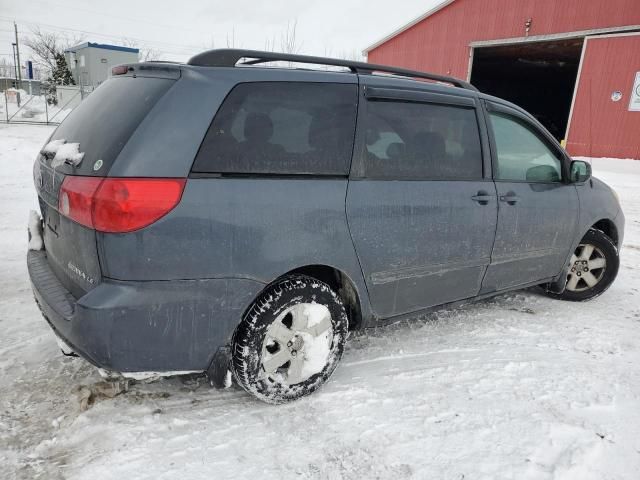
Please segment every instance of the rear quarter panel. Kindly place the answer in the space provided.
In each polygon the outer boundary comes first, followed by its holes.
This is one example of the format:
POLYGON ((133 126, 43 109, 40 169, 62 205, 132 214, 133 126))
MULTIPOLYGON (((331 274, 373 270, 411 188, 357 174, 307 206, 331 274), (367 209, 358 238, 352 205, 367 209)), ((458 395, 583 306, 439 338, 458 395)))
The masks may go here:
POLYGON ((357 289, 365 320, 370 316, 370 310, 361 270, 349 232, 345 212, 346 178, 312 178, 281 177, 277 178, 211 178, 189 179, 180 205, 168 215, 148 228, 129 234, 100 234, 104 275, 110 278, 124 280, 160 280, 222 278, 244 278, 268 283, 290 270, 308 265, 321 264, 337 268, 350 277, 357 289))
POLYGON ((205 71, 188 69, 182 70, 180 80, 161 98, 136 130, 120 153, 109 172, 109 176, 116 177, 185 177, 188 173, 204 136, 214 115, 222 101, 237 81, 228 69, 216 69, 217 75, 213 76, 205 71))

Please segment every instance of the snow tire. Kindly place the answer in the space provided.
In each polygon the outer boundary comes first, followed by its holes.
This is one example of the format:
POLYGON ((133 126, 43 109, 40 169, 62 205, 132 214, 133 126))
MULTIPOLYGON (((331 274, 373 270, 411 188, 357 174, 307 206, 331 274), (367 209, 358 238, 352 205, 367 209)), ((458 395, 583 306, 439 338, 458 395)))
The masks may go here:
POLYGON ((580 244, 589 244, 598 248, 604 255, 606 262, 606 268, 602 277, 594 287, 581 291, 572 291, 566 288, 561 294, 546 291, 547 295, 553 298, 571 301, 584 301, 592 299, 604 293, 610 286, 616 278, 619 268, 619 255, 617 247, 611 239, 602 231, 595 229, 590 229, 581 240, 580 244))
POLYGON ((236 330, 232 340, 232 372, 238 384, 245 390, 264 402, 278 404, 292 401, 312 393, 325 383, 333 373, 342 355, 348 332, 348 319, 345 306, 335 291, 325 283, 304 275, 286 276, 266 287, 248 310, 236 330), (328 338, 329 352, 323 369, 303 381, 292 385, 277 381, 265 374, 262 361, 263 348, 269 327, 276 321, 282 313, 300 303, 323 305, 329 310, 331 319, 331 332, 328 338))

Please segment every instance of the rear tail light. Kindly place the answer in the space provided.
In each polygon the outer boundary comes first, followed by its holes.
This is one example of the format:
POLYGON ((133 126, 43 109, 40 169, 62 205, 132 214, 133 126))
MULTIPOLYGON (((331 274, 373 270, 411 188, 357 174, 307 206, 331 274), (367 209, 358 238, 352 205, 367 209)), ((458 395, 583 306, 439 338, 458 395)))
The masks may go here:
POLYGON ((59 197, 59 212, 80 224, 98 231, 112 233, 123 233, 138 230, 152 224, 172 210, 180 202, 186 179, 124 178, 105 178, 74 176, 67 176, 63 182, 59 197))
POLYGON ((94 177, 85 177, 67 176, 63 182, 59 197, 59 210, 62 214, 83 225, 93 228, 92 214, 93 200, 95 194, 99 186, 103 179, 94 177))

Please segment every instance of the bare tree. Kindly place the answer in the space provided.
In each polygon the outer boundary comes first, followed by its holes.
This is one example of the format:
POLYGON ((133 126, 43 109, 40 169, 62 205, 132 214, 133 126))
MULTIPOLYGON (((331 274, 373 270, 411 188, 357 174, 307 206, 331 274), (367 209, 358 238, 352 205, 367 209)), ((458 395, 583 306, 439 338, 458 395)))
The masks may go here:
POLYGON ((28 47, 32 54, 36 63, 40 65, 45 69, 49 71, 55 70, 57 64, 56 59, 56 55, 64 55, 65 50, 84 41, 84 38, 76 36, 71 37, 57 33, 47 32, 35 27, 30 34, 23 36, 22 43, 28 47))
MULTIPOLYGON (((280 34, 280 45, 278 49, 277 45, 275 33, 270 40, 270 38, 265 38, 265 51, 274 52, 278 51, 281 53, 296 54, 300 53, 303 44, 297 40, 296 32, 297 28, 297 19, 293 23, 289 22, 287 24, 286 30, 280 34)), ((274 66, 284 66, 291 67, 293 62, 269 62, 274 66)))
POLYGON ((1 59, 0 60, 0 76, 3 77, 11 78, 15 76, 15 65, 11 62, 7 61, 7 60, 3 58, 1 59))
POLYGON ((159 50, 148 47, 141 47, 136 40, 124 37, 121 42, 122 46, 139 49, 139 61, 143 62, 152 61, 159 61, 164 54, 159 50))
POLYGON ((349 51, 342 51, 342 53, 338 55, 337 59, 338 58, 346 60, 362 62, 366 60, 362 54, 357 49, 353 49, 349 51))
POLYGON ((324 50, 324 57, 334 58, 353 61, 366 61, 365 57, 356 49, 348 50, 344 50, 336 52, 330 47, 325 45, 324 50))
POLYGON ((44 79, 42 82, 48 103, 53 104, 57 104, 56 91, 58 85, 65 85, 76 84, 68 67, 64 53, 66 49, 84 42, 83 37, 76 36, 72 37, 58 33, 44 31, 36 27, 30 33, 22 37, 22 43, 29 49, 36 64, 46 71, 44 79))
POLYGON ((216 48, 215 38, 212 35, 208 43, 202 43, 201 45, 201 49, 204 50, 212 50, 216 48))
POLYGON ((226 35, 226 47, 229 48, 234 48, 236 47, 235 42, 235 27, 232 27, 231 37, 228 32, 226 35))
POLYGON ((281 43, 280 41, 281 52, 285 53, 294 54, 300 53, 302 46, 302 42, 298 42, 296 34, 297 26, 297 19, 293 23, 287 22, 287 26, 285 32, 281 34, 281 43))
POLYGON ((264 50, 270 52, 275 52, 277 51, 276 44, 276 40, 275 33, 271 39, 267 38, 265 40, 265 45, 264 50))
POLYGON ((140 48, 139 54, 139 58, 141 62, 156 61, 161 61, 163 54, 161 51, 151 48, 140 48))

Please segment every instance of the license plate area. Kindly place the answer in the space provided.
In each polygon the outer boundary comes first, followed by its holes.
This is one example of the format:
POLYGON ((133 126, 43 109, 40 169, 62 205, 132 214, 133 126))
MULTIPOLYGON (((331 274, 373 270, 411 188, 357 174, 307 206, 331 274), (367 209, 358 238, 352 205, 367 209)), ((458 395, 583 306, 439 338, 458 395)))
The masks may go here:
POLYGON ((45 164, 45 157, 41 155, 34 173, 35 177, 34 179, 38 192, 40 198, 48 205, 56 208, 58 204, 58 197, 61 185, 64 179, 64 174, 55 171, 45 164))
POLYGON ((61 233, 60 224, 60 214, 55 210, 51 208, 46 208, 46 212, 47 213, 43 212, 43 221, 44 225, 45 235, 50 234, 56 237, 54 238, 59 238, 61 233))

